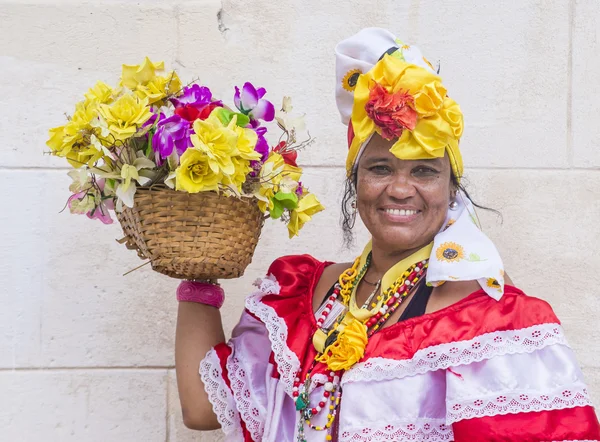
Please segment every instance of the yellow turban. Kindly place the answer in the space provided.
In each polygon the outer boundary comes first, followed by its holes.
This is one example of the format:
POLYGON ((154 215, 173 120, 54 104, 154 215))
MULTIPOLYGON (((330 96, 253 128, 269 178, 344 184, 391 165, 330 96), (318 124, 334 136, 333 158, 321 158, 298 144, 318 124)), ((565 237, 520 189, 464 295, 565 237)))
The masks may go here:
POLYGON ((380 28, 366 28, 336 45, 336 103, 343 123, 348 125, 348 142, 350 150, 347 161, 347 170, 350 175, 365 144, 375 132, 390 140, 396 140, 390 151, 399 158, 405 160, 427 159, 441 157, 447 152, 455 176, 459 179, 463 173, 462 159, 458 145, 463 129, 463 118, 459 107, 455 101, 449 98, 440 78, 434 68, 417 47, 406 44, 390 32, 380 28))
POLYGON ((356 85, 351 116, 351 131, 349 151, 347 162, 347 172, 351 173, 364 143, 376 132, 387 139, 391 138, 387 125, 397 126, 396 134, 401 133, 389 151, 400 159, 407 160, 429 159, 443 157, 447 150, 454 175, 459 179, 463 173, 462 157, 459 148, 459 142, 463 129, 463 117, 459 105, 449 97, 440 77, 421 67, 407 62, 398 57, 386 54, 370 71, 359 76, 356 85), (377 108, 369 113, 367 107, 377 108), (393 117, 394 111, 401 116, 393 117), (381 114, 381 119, 376 117, 381 114))

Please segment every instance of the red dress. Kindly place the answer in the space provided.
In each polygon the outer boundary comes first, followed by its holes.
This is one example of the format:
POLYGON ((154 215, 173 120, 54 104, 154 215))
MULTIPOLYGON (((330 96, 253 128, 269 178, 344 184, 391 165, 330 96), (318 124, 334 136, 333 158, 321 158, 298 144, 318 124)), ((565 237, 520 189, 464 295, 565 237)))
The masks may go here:
MULTIPOLYGON (((600 427, 579 368, 556 316, 546 302, 526 295, 516 287, 506 286, 504 296, 497 302, 481 290, 442 310, 394 324, 370 338, 364 358, 341 377, 342 399, 337 421, 338 441, 440 441, 472 442, 481 441, 573 441, 600 440, 600 427)), ((245 311, 229 342, 215 347, 201 363, 200 372, 210 399, 228 440, 295 442, 298 417, 291 392, 294 379, 303 376, 315 357, 312 339, 316 326, 312 308, 313 291, 326 265, 307 255, 283 257, 274 262, 256 292, 247 298, 245 311)), ((306 436, 307 441, 325 441, 325 433, 308 429, 306 436)), ((322 387, 317 373, 311 399, 321 397, 322 387)))

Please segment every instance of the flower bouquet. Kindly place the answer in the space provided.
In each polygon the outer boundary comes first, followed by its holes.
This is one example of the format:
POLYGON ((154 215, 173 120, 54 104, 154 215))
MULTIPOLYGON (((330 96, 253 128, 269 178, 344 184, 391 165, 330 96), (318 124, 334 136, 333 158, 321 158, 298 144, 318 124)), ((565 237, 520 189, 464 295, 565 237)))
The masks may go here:
POLYGON ((141 65, 123 65, 119 86, 113 88, 101 81, 89 90, 65 125, 51 129, 47 144, 53 155, 64 157, 74 169, 68 172, 73 181, 69 188, 72 193, 67 203, 71 213, 82 214, 106 224, 114 222, 110 212, 115 212, 126 236, 120 241, 150 263, 154 270, 176 278, 195 279, 233 278, 241 276, 250 262, 265 218, 279 219, 287 223, 290 239, 323 207, 301 182, 302 170, 296 163, 298 151, 312 142, 308 132, 305 141, 297 141, 298 133, 305 131, 302 117, 293 117, 290 98, 284 97, 281 110, 276 111, 272 103, 265 99, 266 90, 245 82, 241 90, 235 86, 234 109, 213 98, 210 89, 195 82, 184 87, 175 71, 165 73, 163 63, 153 63, 147 57, 141 65), (275 120, 280 133, 272 148, 267 140, 267 123, 275 120))

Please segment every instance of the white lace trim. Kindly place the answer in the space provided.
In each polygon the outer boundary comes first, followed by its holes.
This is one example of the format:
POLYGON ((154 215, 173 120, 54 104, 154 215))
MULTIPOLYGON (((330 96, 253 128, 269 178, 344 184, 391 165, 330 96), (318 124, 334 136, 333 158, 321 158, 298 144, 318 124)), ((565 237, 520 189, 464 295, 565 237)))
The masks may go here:
POLYGON ((446 420, 448 424, 464 420, 479 417, 541 411, 557 410, 582 406, 592 405, 586 386, 581 383, 576 383, 566 387, 562 386, 550 392, 529 391, 496 393, 492 396, 485 396, 475 399, 448 402, 446 410, 446 420))
POLYGON ((254 441, 262 440, 262 436, 264 432, 264 422, 263 418, 266 412, 263 407, 258 407, 256 402, 252 400, 252 396, 248 387, 249 383, 247 374, 241 363, 239 358, 232 352, 227 361, 226 365, 236 406, 244 422, 254 441))
POLYGON ((274 309, 266 305, 261 302, 262 297, 268 294, 279 294, 280 285, 270 276, 257 282, 260 290, 247 297, 245 305, 247 309, 264 323, 266 327, 279 374, 287 393, 291 396, 295 376, 300 367, 300 361, 293 351, 290 350, 287 345, 288 329, 284 320, 278 316, 274 309))
POLYGON ((219 358, 215 350, 211 349, 200 363, 199 372, 206 392, 219 422, 224 433, 228 435, 241 430, 238 411, 237 412, 231 391, 224 381, 223 375, 219 358))
POLYGON ((340 442, 392 441, 397 442, 414 441, 427 441, 432 442, 449 441, 453 441, 453 432, 451 426, 446 424, 443 419, 419 419, 415 422, 390 424, 381 428, 359 428, 341 431, 340 438, 340 442))
POLYGON ((411 359, 399 360, 377 357, 357 364, 343 375, 342 384, 360 381, 378 381, 415 375, 459 365, 464 365, 501 355, 523 353, 530 353, 550 345, 559 344, 568 345, 561 326, 554 323, 548 323, 517 330, 493 332, 478 336, 474 339, 441 344, 418 350, 411 359))

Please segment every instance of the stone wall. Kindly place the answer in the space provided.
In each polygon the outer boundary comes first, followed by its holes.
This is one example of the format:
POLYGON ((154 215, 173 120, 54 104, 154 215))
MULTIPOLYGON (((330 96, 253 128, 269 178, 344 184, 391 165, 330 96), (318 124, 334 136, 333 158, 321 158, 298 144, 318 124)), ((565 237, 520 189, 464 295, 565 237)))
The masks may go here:
MULTIPOLYGON (((502 211, 503 224, 493 214, 481 213, 486 232, 497 242, 513 280, 528 293, 550 301, 563 322, 597 402, 600 398, 599 326, 600 290, 596 283, 600 260, 600 152, 598 148, 600 104, 600 3, 596 0, 326 1, 314 0, 132 1, 0 0, 0 186, 1 192, 0 293, 0 439, 14 441, 221 441, 217 433, 196 434, 182 426, 174 373, 173 347, 176 312, 175 289, 178 283, 144 268, 122 278, 121 274, 141 263, 134 254, 114 241, 122 235, 118 225, 108 226, 63 212, 69 180, 65 161, 44 155, 48 128, 63 123, 64 114, 96 79, 115 82, 121 63, 139 63, 146 54, 178 70, 184 81, 198 77, 219 96, 230 97, 233 85, 248 81, 268 87, 270 98, 292 95, 296 109, 307 113, 307 122, 317 142, 302 154, 307 183, 329 209, 304 228, 299 238, 288 242, 285 227, 276 222, 267 226, 253 262, 242 279, 225 282, 227 301, 223 311, 228 332, 235 324, 252 281, 263 273, 271 261, 282 254, 310 253, 323 260, 351 259, 359 250, 342 250, 338 220, 345 155, 345 128, 339 122, 334 99, 334 44, 365 26, 384 26, 421 48, 432 61, 439 61, 446 86, 465 112, 466 130, 462 143, 470 189, 477 201, 502 211)), ((360 231, 358 244, 366 239, 365 231, 360 231)))

